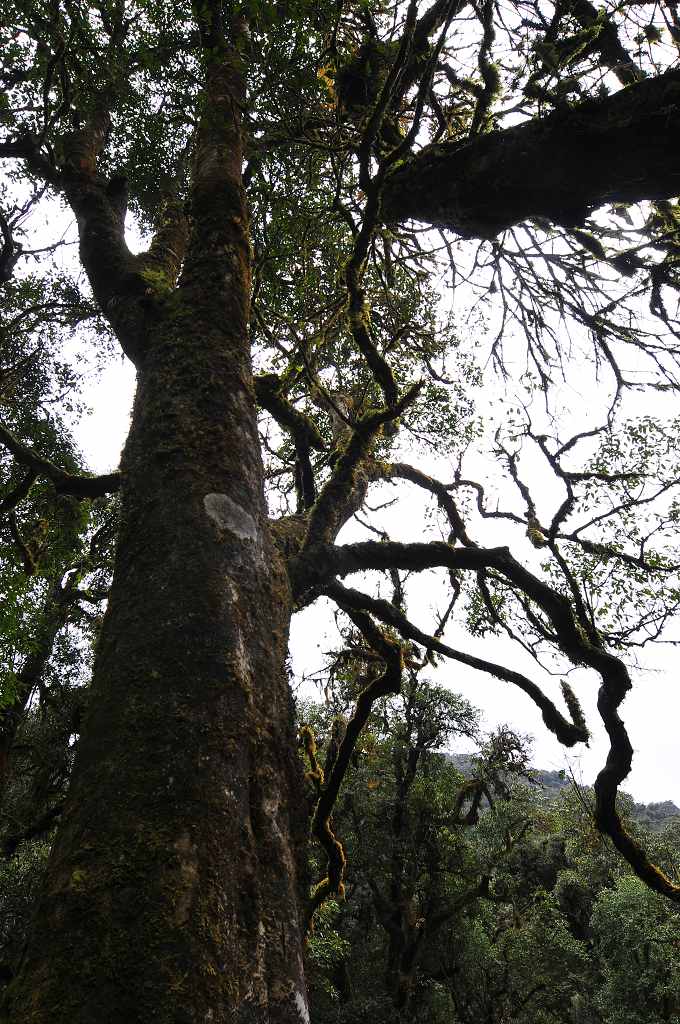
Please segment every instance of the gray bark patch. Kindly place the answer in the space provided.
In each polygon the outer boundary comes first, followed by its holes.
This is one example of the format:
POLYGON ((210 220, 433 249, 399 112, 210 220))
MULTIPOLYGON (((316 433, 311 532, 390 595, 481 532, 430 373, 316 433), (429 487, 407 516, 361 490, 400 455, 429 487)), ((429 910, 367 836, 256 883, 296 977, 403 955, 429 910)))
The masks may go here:
POLYGON ((228 496, 223 494, 211 493, 204 496, 204 506, 207 514, 220 530, 228 530, 243 540, 257 541, 257 527, 254 519, 239 505, 228 496))
POLYGON ((297 1011, 301 1021, 305 1024, 309 1024, 310 1018, 307 1002, 302 992, 296 990, 294 998, 297 1011))

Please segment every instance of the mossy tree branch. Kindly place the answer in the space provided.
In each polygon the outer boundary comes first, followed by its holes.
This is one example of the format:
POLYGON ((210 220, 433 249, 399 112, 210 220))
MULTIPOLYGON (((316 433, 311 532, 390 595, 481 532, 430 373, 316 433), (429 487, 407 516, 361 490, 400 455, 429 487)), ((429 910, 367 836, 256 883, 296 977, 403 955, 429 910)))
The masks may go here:
POLYGON ((535 216, 568 226, 578 224, 593 210, 605 204, 672 197, 680 193, 680 153, 674 142, 680 128, 680 70, 674 68, 654 78, 642 80, 604 99, 590 100, 500 131, 491 132, 464 142, 446 142, 429 146, 394 169, 388 176, 382 191, 381 216, 386 224, 412 219, 449 229, 464 237, 493 238, 505 229, 535 216))
POLYGON ((342 895, 344 890, 343 881, 345 862, 342 846, 334 835, 330 824, 331 814, 358 738, 370 714, 374 703, 382 697, 399 693, 401 686, 403 659, 400 645, 385 635, 365 612, 347 606, 344 610, 367 640, 370 648, 382 659, 384 667, 377 676, 368 676, 358 698, 352 715, 349 720, 328 778, 323 783, 312 819, 311 831, 325 850, 328 860, 328 874, 315 888, 310 903, 308 918, 311 923, 314 913, 325 899, 334 894, 342 895))
POLYGON ((347 505, 356 491, 357 475, 362 462, 369 453, 372 441, 384 425, 397 419, 405 409, 414 402, 423 384, 417 383, 391 406, 365 414, 355 423, 351 437, 336 464, 331 476, 323 488, 310 514, 305 546, 307 550, 315 548, 319 543, 333 539, 347 516, 347 505))
POLYGON ((407 544, 371 541, 349 545, 317 545, 291 564, 291 575, 296 588, 311 586, 322 589, 330 584, 333 576, 369 569, 402 569, 419 570, 436 567, 473 570, 495 569, 515 587, 528 612, 534 604, 545 617, 551 632, 532 614, 545 635, 574 663, 594 669, 601 679, 598 701, 598 709, 609 738, 610 746, 605 766, 598 775, 595 785, 596 800, 595 817, 599 828, 612 839, 613 843, 638 875, 651 888, 680 903, 680 887, 651 862, 644 849, 625 829, 616 808, 617 788, 630 771, 633 751, 625 726, 617 712, 632 684, 625 664, 587 634, 575 614, 569 599, 536 577, 514 558, 507 547, 487 548, 456 548, 441 542, 407 544))
POLYGON ((39 472, 32 466, 30 466, 21 481, 0 500, 0 514, 13 511, 24 498, 29 494, 33 484, 39 476, 39 472))
POLYGON ((0 441, 28 471, 21 483, 1 500, 0 511, 7 511, 15 507, 28 493, 37 476, 43 476, 54 484, 57 493, 73 495, 78 498, 100 497, 118 490, 120 486, 120 476, 118 472, 90 477, 68 473, 21 442, 0 423, 0 441))
POLYGON ((26 134, 0 144, 0 156, 22 160, 31 172, 64 195, 75 216, 79 234, 81 259, 99 307, 111 325, 125 353, 136 364, 143 356, 145 319, 150 305, 174 284, 184 256, 187 236, 187 221, 183 207, 175 202, 169 202, 160 216, 157 231, 147 252, 136 255, 131 252, 125 240, 125 219, 127 207, 127 182, 124 174, 118 173, 107 179, 98 174, 98 164, 106 145, 110 127, 110 117, 105 96, 83 127, 75 131, 62 133, 58 140, 59 162, 42 152, 40 139, 26 134))
MULTIPOLYGON (((605 64, 612 69, 621 83, 625 85, 630 85, 644 78, 644 73, 635 63, 621 41, 615 25, 611 18, 605 18, 593 44, 605 64)), ((589 29, 597 23, 598 19, 602 19, 602 13, 588 0, 567 0, 564 6, 566 12, 571 13, 583 29, 589 29)))
POLYGON ((477 545, 468 535, 466 525, 450 492, 451 488, 413 466, 405 463, 378 463, 375 469, 375 476, 386 480, 405 479, 435 496, 440 507, 447 517, 451 533, 450 541, 459 540, 465 547, 476 547, 477 545))
POLYGON ((342 607, 362 610, 373 615, 396 630, 404 639, 413 641, 432 651, 475 669, 515 685, 530 697, 540 710, 545 725, 564 745, 570 747, 580 742, 587 742, 589 734, 583 726, 565 718, 539 687, 524 675, 487 660, 456 650, 435 637, 427 634, 417 627, 392 603, 344 586, 336 581, 325 586, 322 592, 342 607))

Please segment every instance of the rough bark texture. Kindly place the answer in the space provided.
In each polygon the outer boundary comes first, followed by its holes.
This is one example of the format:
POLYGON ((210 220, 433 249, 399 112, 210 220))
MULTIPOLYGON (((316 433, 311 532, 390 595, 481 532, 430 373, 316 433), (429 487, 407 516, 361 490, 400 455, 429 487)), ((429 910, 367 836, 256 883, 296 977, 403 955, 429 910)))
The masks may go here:
POLYGON ((449 228, 464 237, 492 238, 501 231, 536 215, 571 226, 583 220, 592 210, 606 203, 666 198, 680 194, 680 148, 677 143, 680 126, 680 71, 674 70, 623 89, 607 99, 559 109, 549 116, 474 138, 468 142, 433 145, 396 168, 386 183, 381 211, 385 222, 414 219, 449 228))
MULTIPOLYGON (((208 101, 196 148, 192 212, 193 231, 180 287, 153 294, 144 313, 143 332, 134 329, 139 374, 133 421, 121 468, 122 520, 113 583, 96 662, 91 698, 70 791, 25 960, 10 997, 13 1024, 208 1024, 288 1024, 308 1021, 299 925, 301 848, 306 833, 285 663, 292 601, 286 570, 271 541, 266 516, 248 340, 249 253, 246 216, 240 180, 239 75, 223 52, 208 71, 208 101)), ((87 253, 90 235, 80 230, 83 262, 100 261, 101 253, 87 253)))
POLYGON ((113 586, 94 676, 90 715, 85 724, 69 800, 55 848, 33 941, 14 999, 14 1022, 109 1022, 300 1021, 305 1013, 297 908, 297 854, 286 837, 296 835, 297 779, 285 663, 290 602, 287 581, 269 540, 264 513, 254 407, 243 333, 245 287, 232 288, 230 318, 197 319, 190 301, 170 305, 148 342, 123 469, 123 520, 113 586))

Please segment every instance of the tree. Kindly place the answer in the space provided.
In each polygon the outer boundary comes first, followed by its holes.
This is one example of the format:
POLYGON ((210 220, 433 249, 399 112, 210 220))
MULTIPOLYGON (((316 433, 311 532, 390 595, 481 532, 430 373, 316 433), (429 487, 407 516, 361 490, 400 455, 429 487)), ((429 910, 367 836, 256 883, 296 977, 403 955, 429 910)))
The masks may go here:
MULTIPOLYGON (((90 478, 19 422, 1 429, 7 456, 3 510, 19 510, 37 482, 50 494, 89 500, 120 489, 120 514, 114 572, 76 758, 31 935, 7 1000, 12 1021, 307 1021, 302 958, 307 825, 286 666, 290 614, 324 595, 348 616, 362 637, 363 690, 320 791, 312 826, 330 861, 314 903, 342 890, 343 852, 328 823, 356 739, 376 698, 397 691, 414 646, 494 675, 525 692, 562 743, 583 742, 588 734, 578 702, 565 683, 566 716, 528 675, 445 644, 443 627, 463 605, 476 632, 506 630, 537 655, 550 648, 601 678, 599 709, 612 746, 596 785, 596 820, 646 883, 676 901, 679 890, 621 824, 614 801, 633 751, 617 709, 632 684, 622 652, 659 633, 678 603, 675 556, 657 543, 676 522, 677 430, 619 420, 631 385, 675 389, 677 320, 669 304, 677 284, 680 78, 674 59, 680 29, 675 6, 596 9, 584 0, 543 7, 436 0, 430 5, 221 3, 207 0, 173 10, 149 0, 27 4, 9 3, 2 33, 2 157, 9 165, 2 217, 2 278, 12 287, 41 248, 47 262, 57 243, 25 245, 26 215, 58 197, 76 220, 89 319, 111 335, 137 369, 139 387, 119 475, 90 478), (501 469, 521 499, 521 509, 490 506, 481 482, 462 473, 448 486, 399 459, 399 436, 439 443, 460 458, 478 428, 469 410, 478 369, 463 355, 450 381, 452 323, 441 322, 432 276, 444 255, 471 287, 501 300, 494 361, 507 372, 513 322, 521 330, 530 370, 523 384, 547 393, 568 356, 563 324, 576 323, 606 377, 611 405, 598 426, 535 428, 529 403, 494 443, 501 469), (384 481, 411 483, 436 501, 447 540, 336 542, 341 529, 384 481), (404 575, 439 568, 450 579, 452 602, 432 634, 409 622, 400 595, 404 575), (549 521, 523 476, 526 447, 538 451, 563 494, 549 521), (526 534, 542 558, 479 543, 468 521, 481 531, 488 517, 526 534), (362 571, 392 574, 393 600, 343 585, 341 578, 362 571), (124 234, 129 210, 147 247, 133 253, 124 234), (451 235, 482 241, 469 258, 451 235), (411 220, 444 232, 437 246, 411 220), (639 200, 650 201, 642 215, 627 210, 639 200)), ((47 323, 64 313, 39 300, 47 323)), ((36 286, 47 295, 48 270, 36 286)))
MULTIPOLYGON (((590 809, 593 793, 573 783, 550 797, 527 767, 526 752, 513 734, 504 731, 490 736, 477 757, 450 759, 436 751, 438 731, 448 726, 468 732, 476 725, 468 707, 448 691, 426 687, 411 676, 400 695, 376 704, 332 821, 347 853, 346 899, 325 904, 309 942, 308 970, 314 1021, 350 1023, 361 1021, 475 1022, 479 1020, 581 1024, 623 1019, 675 1021, 680 1008, 676 961, 678 906, 646 888, 594 826, 590 809)), ((325 704, 303 709, 328 751, 332 750, 336 711, 325 704)), ((644 836, 659 862, 669 867, 678 850, 672 825, 663 832, 644 836)), ((644 810, 622 796, 618 807, 630 830, 639 830, 644 810)), ((342 707, 351 691, 351 681, 332 694, 342 707)))
MULTIPOLYGON (((352 989, 358 989, 360 1002, 351 1008, 351 1018, 378 1017, 381 1002, 388 1018, 413 1016, 413 989, 422 956, 444 924, 475 899, 486 884, 469 864, 463 867, 457 833, 477 818, 484 791, 490 793, 481 770, 478 780, 463 785, 458 773, 432 753, 452 735, 478 736, 476 712, 460 698, 439 687, 422 683, 413 669, 407 674, 401 696, 375 706, 348 774, 343 797, 333 816, 334 832, 341 837, 348 865, 346 873, 352 896, 341 916, 346 925, 336 949, 346 946, 352 950, 351 967, 341 970, 347 956, 330 956, 330 980, 348 1002, 352 989)), ((325 769, 332 764, 335 737, 345 729, 345 718, 336 714, 328 722, 328 709, 311 706, 304 708, 317 736, 325 736, 325 769)), ((328 929, 322 929, 321 939, 312 936, 312 961, 328 959, 328 929)), ((356 680, 349 680, 335 699, 348 711, 355 700, 356 680)), ((486 769, 494 760, 490 752, 484 760, 486 769)), ((501 744, 489 744, 494 753, 501 744)), ((501 755, 504 768, 510 759, 501 755)))
MULTIPOLYGON (((411 669, 400 696, 378 702, 371 715, 333 817, 333 827, 346 852, 348 896, 310 937, 310 957, 318 995, 326 989, 332 1000, 328 1008, 321 997, 313 1002, 315 1020, 420 1020, 435 987, 427 962, 437 958, 445 931, 453 930, 460 940, 462 918, 488 895, 491 876, 529 826, 520 800, 510 813, 497 814, 497 801, 508 802, 512 780, 529 771, 523 742, 509 730, 501 730, 486 739, 467 779, 437 750, 453 734, 479 739, 477 715, 467 702, 436 685, 426 683, 411 669), (484 817, 481 842, 468 837, 484 817), (494 819, 494 828, 489 826, 487 810, 494 819)), ((315 732, 325 738, 327 764, 338 717, 329 718, 329 708, 305 707, 306 721, 313 721, 315 732)), ((336 699, 351 706, 352 683, 336 699)))

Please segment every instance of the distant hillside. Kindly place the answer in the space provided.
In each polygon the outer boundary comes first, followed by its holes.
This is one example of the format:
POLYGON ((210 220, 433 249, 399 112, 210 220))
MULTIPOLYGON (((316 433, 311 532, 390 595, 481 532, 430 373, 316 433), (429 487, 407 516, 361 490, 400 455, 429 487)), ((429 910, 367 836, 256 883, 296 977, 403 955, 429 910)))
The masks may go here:
MULTIPOLYGON (((647 804, 634 802, 632 813, 634 819, 651 831, 660 831, 675 821, 680 822, 680 808, 669 800, 647 804)), ((547 800, 554 799, 561 790, 573 784, 565 772, 539 769, 532 769, 532 776, 542 789, 547 800)), ((471 775, 473 765, 471 756, 464 754, 448 754, 444 755, 465 775, 471 775)))
POLYGON ((633 813, 634 818, 651 831, 659 831, 676 821, 680 823, 680 810, 671 800, 656 802, 648 804, 635 803, 633 813))

